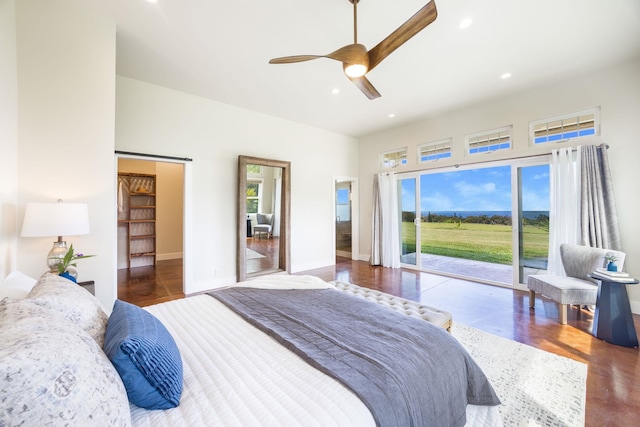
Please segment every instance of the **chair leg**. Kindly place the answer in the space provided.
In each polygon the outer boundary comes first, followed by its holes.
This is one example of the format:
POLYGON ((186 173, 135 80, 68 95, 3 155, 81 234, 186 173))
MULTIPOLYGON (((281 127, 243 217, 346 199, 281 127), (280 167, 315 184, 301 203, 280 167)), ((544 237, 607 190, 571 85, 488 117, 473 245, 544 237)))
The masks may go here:
POLYGON ((535 306, 535 291, 531 290, 529 290, 529 306, 530 308, 534 308, 535 306))
POLYGON ((563 324, 567 324, 567 304, 560 304, 560 323, 563 324))

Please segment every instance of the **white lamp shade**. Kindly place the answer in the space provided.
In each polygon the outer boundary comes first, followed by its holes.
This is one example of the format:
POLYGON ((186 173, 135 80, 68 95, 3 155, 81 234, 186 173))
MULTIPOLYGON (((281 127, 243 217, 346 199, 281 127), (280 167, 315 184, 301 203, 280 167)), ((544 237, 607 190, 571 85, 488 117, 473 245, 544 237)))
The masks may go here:
POLYGON ((89 234, 90 230, 89 224, 88 209, 87 204, 73 203, 27 203, 26 210, 21 233, 21 236, 26 237, 70 236, 75 235, 89 234))

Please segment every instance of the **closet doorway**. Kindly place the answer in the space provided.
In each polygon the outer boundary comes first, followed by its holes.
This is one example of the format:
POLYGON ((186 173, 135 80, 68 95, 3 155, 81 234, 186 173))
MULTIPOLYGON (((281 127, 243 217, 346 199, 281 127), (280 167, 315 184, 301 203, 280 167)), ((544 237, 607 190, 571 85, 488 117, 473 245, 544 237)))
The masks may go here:
POLYGON ((117 213, 118 217, 117 234, 117 258, 118 298, 141 306, 167 301, 184 297, 184 211, 185 167, 184 163, 141 158, 117 157, 117 213))

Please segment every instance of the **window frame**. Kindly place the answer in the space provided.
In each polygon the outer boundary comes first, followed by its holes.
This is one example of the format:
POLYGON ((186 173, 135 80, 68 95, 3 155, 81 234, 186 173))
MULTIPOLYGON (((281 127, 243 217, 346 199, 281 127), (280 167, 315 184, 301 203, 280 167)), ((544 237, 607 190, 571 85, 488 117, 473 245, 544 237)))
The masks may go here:
MULTIPOLYGON (((600 134, 601 123, 600 106, 589 109, 536 120, 529 122, 529 145, 533 147, 551 143, 564 143, 572 140, 597 136, 601 135, 600 134), (583 135, 579 135, 571 137, 564 137, 567 132, 556 133, 550 135, 560 135, 560 139, 549 140, 549 135, 547 131, 547 141, 536 142, 536 126, 544 124, 548 124, 569 119, 579 118, 593 113, 593 133, 583 135)), ((580 124, 578 122, 578 133, 580 124)))
MULTIPOLYGON (((530 157, 517 157, 484 161, 459 165, 454 165, 435 168, 426 167, 414 171, 400 172, 395 175, 396 183, 407 178, 415 178, 417 184, 415 198, 416 210, 429 211, 422 206, 423 199, 420 194, 420 176, 424 174, 435 174, 468 170, 491 168, 503 166, 509 166, 511 170, 511 199, 512 227, 511 235, 512 243, 512 265, 513 272, 512 285, 505 285, 517 290, 527 290, 526 285, 520 277, 521 248, 520 243, 520 227, 513 224, 519 224, 519 218, 522 212, 520 204, 522 199, 518 179, 518 169, 538 165, 550 165, 551 159, 549 153, 530 157), (518 221, 514 221, 514 214, 518 214, 518 221)), ((464 273, 465 278, 483 283, 501 286, 506 286, 489 278, 476 275, 468 275, 464 273)), ((426 272, 434 272, 429 267, 425 267, 418 262, 414 264, 401 261, 401 267, 426 272)), ((416 227, 416 242, 422 242, 421 227, 416 227)), ((399 212, 403 212, 403 205, 398 205, 399 212)), ((402 203, 402 199, 399 195, 398 203, 402 203)), ((399 245, 402 249, 402 240, 399 245)), ((416 246, 421 248, 421 244, 416 246)), ((406 237, 401 235, 400 238, 406 237)))
POLYGON ((386 169, 390 169, 398 166, 407 165, 408 163, 408 150, 407 146, 402 148, 398 148, 386 151, 380 153, 380 164, 381 168, 386 169), (399 157, 401 161, 395 164, 396 158, 391 159, 387 159, 386 156, 390 154, 403 154, 399 157), (394 164, 386 164, 392 162, 393 160, 394 164))
POLYGON ((422 144, 417 146, 417 163, 421 163, 434 162, 445 158, 449 158, 453 157, 453 137, 443 139, 422 144), (430 156, 425 156, 430 158, 423 159, 424 155, 423 150, 432 147, 436 147, 434 151, 437 153, 430 156), (437 146, 443 146, 444 149, 448 148, 449 150, 445 152, 437 148, 437 146), (439 155, 439 153, 444 153, 444 155, 439 155))
POLYGON ((245 191, 245 206, 247 206, 247 214, 257 213, 261 212, 262 199, 261 195, 263 188, 263 179, 253 178, 247 178, 246 184, 247 188, 245 191), (252 184, 257 184, 257 196, 248 196, 248 186, 252 184), (249 200, 257 200, 257 212, 251 212, 248 208, 248 204, 249 200))
POLYGON ((482 154, 489 154, 494 152, 513 149, 513 125, 509 125, 503 127, 491 129, 483 131, 465 135, 465 156, 472 156, 482 154), (472 139, 482 137, 486 137, 489 142, 492 135, 497 134, 499 139, 503 139, 501 135, 504 131, 508 133, 508 147, 500 147, 505 143, 499 143, 495 149, 493 144, 489 144, 481 147, 488 147, 485 149, 479 148, 473 149, 478 151, 472 151, 471 143, 473 145, 472 139))

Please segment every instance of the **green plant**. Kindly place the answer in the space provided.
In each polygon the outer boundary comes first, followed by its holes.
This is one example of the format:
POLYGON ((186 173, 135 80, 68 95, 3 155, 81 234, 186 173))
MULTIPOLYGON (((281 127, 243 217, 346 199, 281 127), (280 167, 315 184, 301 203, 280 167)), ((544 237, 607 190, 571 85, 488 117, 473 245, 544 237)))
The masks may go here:
POLYGON ((608 252, 604 257, 607 262, 614 262, 618 259, 617 258, 614 253, 608 252))
POLYGON ((61 262, 57 264, 58 273, 61 274, 65 273, 69 267, 73 266, 74 267, 78 265, 74 262, 80 259, 87 258, 95 256, 96 255, 85 255, 80 253, 76 254, 74 252, 73 246, 72 244, 61 262))

